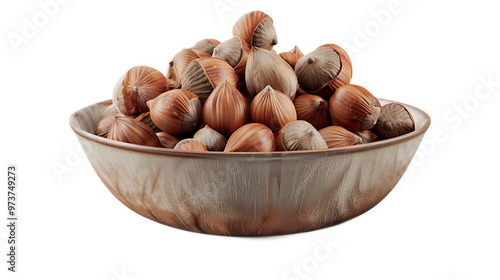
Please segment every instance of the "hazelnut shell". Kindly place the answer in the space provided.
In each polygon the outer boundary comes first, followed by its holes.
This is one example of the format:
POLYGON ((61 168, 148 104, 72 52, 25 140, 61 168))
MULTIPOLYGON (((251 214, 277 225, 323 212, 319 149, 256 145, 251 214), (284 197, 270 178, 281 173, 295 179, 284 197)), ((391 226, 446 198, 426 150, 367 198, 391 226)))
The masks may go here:
POLYGON ((306 94, 302 94, 295 99, 294 104, 297 114, 297 120, 304 120, 308 122, 314 126, 318 130, 328 126, 332 125, 331 117, 329 111, 329 102, 325 100, 321 97, 317 95, 310 94, 304 93, 306 94))
POLYGON ((248 123, 248 103, 241 93, 237 90, 235 86, 227 81, 225 81, 216 87, 205 103, 203 110, 203 123, 209 126, 227 137, 228 137, 235 131, 242 126, 248 123))
POLYGON ((150 109, 150 115, 153 122, 163 131, 173 135, 178 135, 187 134, 195 131, 199 126, 201 122, 202 112, 202 108, 198 96, 186 90, 180 89, 176 89, 164 93, 156 98, 147 102, 150 109))
POLYGON ((308 93, 314 93, 321 96, 326 99, 329 99, 336 89, 343 85, 349 84, 352 77, 352 64, 347 52, 337 45, 331 44, 327 44, 317 48, 316 50, 300 58, 295 65, 295 70, 300 87, 308 93))
POLYGON ((283 93, 291 99, 294 100, 298 85, 297 78, 291 66, 275 53, 261 48, 253 47, 248 57, 245 74, 245 79, 247 88, 251 96, 255 96, 256 95, 269 85, 275 89, 283 93))
POLYGON ((354 133, 340 126, 329 126, 319 130, 319 132, 327 144, 329 149, 334 148, 338 148, 356 145, 363 144, 361 137, 354 133))
POLYGON ((261 123, 269 127, 273 132, 277 132, 287 123, 297 120, 297 115, 294 104, 285 94, 274 89, 269 85, 254 97, 250 107, 250 116, 251 122, 261 123))
POLYGON ((139 113, 143 113, 149 111, 149 109, 146 102, 157 97, 162 93, 169 90, 166 77, 160 72, 153 68, 146 66, 136 66, 127 71, 127 72, 117 83, 114 90, 113 98, 113 102, 117 107, 118 111, 125 115, 129 115, 139 113))
POLYGON ((150 114, 150 112, 145 112, 147 113, 143 113, 136 117, 135 119, 145 124, 151 128, 155 133, 161 132, 162 130, 156 126, 156 125, 152 120, 150 114))
POLYGON ((156 133, 160 141, 162 147, 166 148, 173 149, 175 146, 180 140, 176 137, 165 132, 160 132, 156 133))
POLYGON ((189 138, 181 141, 175 145, 174 150, 193 151, 207 151, 207 149, 203 144, 202 142, 195 140, 191 138, 189 138))
MULTIPOLYGON (((190 49, 197 51, 200 51, 208 54, 208 56, 212 56, 213 52, 213 49, 221 42, 215 39, 209 38, 208 39, 204 39, 197 42, 193 45, 190 49)), ((205 55, 200 55, 198 56, 202 57, 205 55)))
POLYGON ((246 43, 249 48, 253 46, 263 48, 269 50, 273 48, 278 42, 275 28, 273 24, 273 20, 266 14, 260 11, 254 11, 244 15, 234 24, 232 32, 233 32, 233 36, 238 36, 246 43))
POLYGON ((335 94, 331 97, 329 109, 333 122, 353 132, 357 132, 371 129, 376 123, 380 113, 380 103, 369 91, 362 87, 357 85, 345 85, 338 88, 335 94))
POLYGON ((113 140, 134 144, 157 147, 160 147, 160 142, 157 136, 150 127, 144 124, 131 118, 119 116, 112 117, 112 122, 107 138, 113 140))
POLYGON ((371 130, 374 134, 378 136, 380 140, 392 138, 406 134, 411 132, 415 130, 415 122, 412 115, 409 111, 404 105, 397 103, 390 103, 382 106, 378 120, 374 127, 371 130))
POLYGON ((262 124, 255 123, 251 123, 245 125, 241 127, 232 134, 227 143, 224 152, 270 152, 275 151, 276 147, 275 139, 273 133, 269 128, 262 124))
POLYGON ((240 37, 234 37, 230 39, 223 42, 217 46, 214 50, 213 57, 220 58, 234 68, 235 72, 241 81, 244 78, 246 66, 247 61, 250 50, 240 37))
POLYGON ((298 46, 295 46, 293 49, 288 52, 283 52, 278 55, 284 60, 293 68, 294 68, 297 62, 300 58, 304 56, 304 55, 301 51, 298 46))
POLYGON ((188 90, 199 96, 200 100, 203 104, 214 89, 225 81, 227 81, 236 87, 238 81, 238 77, 231 66, 219 58, 210 57, 208 58, 201 58, 191 61, 190 63, 184 72, 182 77, 181 84, 182 89, 188 90))
POLYGON ((169 84, 169 89, 176 89, 181 87, 181 80, 183 74, 190 62, 201 57, 194 51, 190 49, 183 49, 175 55, 169 63, 169 67, 167 73, 167 78, 171 84, 169 84))
POLYGON ((193 139, 202 142, 209 152, 210 151, 223 151, 227 142, 226 138, 221 134, 207 125, 206 126, 199 130, 194 134, 193 139))
POLYGON ((308 122, 301 120, 291 122, 284 126, 281 135, 281 141, 283 146, 286 151, 315 150, 323 150, 328 149, 326 142, 316 129, 308 122))

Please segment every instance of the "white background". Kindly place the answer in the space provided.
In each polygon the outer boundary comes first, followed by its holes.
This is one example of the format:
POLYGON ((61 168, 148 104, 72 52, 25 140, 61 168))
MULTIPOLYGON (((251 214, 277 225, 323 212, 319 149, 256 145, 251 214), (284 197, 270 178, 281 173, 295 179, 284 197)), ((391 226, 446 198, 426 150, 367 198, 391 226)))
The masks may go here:
MULTIPOLYGON (((1 150, 0 174, 6 174, 6 164, 18 164, 19 232, 18 273, 7 273, 5 264, 7 228, 0 225, 1 279, 257 279, 420 279, 435 280, 500 279, 500 229, 499 136, 500 74, 499 5, 494 1, 373 0, 369 1, 266 1, 224 0, 190 1, 61 1, 44 23, 44 10, 40 4, 50 0, 2 1, 0 5, 1 150), (233 24, 242 14, 256 9, 264 11, 274 19, 279 41, 276 51, 287 51, 297 44, 306 54, 324 43, 336 43, 346 48, 352 58, 354 73, 352 83, 363 85, 377 96, 414 105, 428 112, 433 121, 419 152, 403 179, 383 202, 362 216, 333 227, 308 233, 266 238, 234 238, 197 234, 166 227, 135 214, 115 199, 99 180, 85 157, 79 154, 76 138, 68 124, 70 114, 80 108, 110 98, 113 85, 123 72, 135 65, 149 65, 165 73, 169 61, 176 52, 204 38, 230 39, 233 24), (36 30, 22 35, 27 21, 37 23, 36 30), (332 242, 328 252, 321 244, 332 242), (491 80, 488 88, 482 80, 491 80), (16 36, 18 44, 10 42, 16 36)), ((6 216, 6 184, 2 183, 0 216, 6 216)))

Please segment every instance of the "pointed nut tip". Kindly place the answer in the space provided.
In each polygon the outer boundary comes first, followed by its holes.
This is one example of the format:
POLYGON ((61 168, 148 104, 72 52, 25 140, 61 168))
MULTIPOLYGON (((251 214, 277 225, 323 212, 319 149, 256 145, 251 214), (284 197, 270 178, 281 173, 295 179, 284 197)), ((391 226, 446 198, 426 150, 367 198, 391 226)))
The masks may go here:
POLYGON ((384 126, 385 130, 392 131, 394 128, 394 126, 393 122, 389 121, 388 121, 384 123, 384 126))
POLYGON ((318 107, 319 106, 323 104, 325 104, 324 100, 320 99, 318 99, 314 101, 314 105, 318 107))

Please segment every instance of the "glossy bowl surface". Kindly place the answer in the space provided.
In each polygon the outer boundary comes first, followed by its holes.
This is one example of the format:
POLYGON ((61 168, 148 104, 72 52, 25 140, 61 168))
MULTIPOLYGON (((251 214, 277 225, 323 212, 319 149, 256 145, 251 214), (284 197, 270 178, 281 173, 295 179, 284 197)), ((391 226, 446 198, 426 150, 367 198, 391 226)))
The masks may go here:
MULTIPOLYGON (((405 104, 415 118, 416 128, 414 132, 392 139, 356 146, 319 151, 256 153, 193 152, 142 146, 114 141, 94 135, 94 129, 104 109, 112 103, 108 100, 85 107, 71 115, 70 124, 95 171, 109 191, 125 205, 137 213, 154 221, 177 228, 197 232, 222 235, 245 236, 258 236, 297 233, 331 226, 360 215, 376 205, 392 190, 406 170, 430 124, 430 117, 420 109, 405 104)), ((380 99, 382 105, 391 101, 380 99)))

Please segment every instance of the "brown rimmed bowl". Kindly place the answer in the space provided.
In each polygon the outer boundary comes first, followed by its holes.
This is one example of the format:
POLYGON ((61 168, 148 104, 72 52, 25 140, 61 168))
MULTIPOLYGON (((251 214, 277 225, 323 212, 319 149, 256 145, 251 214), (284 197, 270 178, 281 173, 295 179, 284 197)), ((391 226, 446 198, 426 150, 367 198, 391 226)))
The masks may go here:
MULTIPOLYGON (((378 142, 356 146, 318 151, 255 153, 193 152, 135 145, 111 140, 93 135, 94 129, 102 113, 112 101, 105 101, 82 108, 70 116, 70 124, 98 176, 113 195, 125 205, 142 216, 169 226, 195 232, 223 235, 242 236, 263 236, 304 232, 335 225, 362 214, 376 205, 393 189, 409 165, 430 123, 430 117, 420 109, 407 105, 415 120, 416 130, 406 135, 378 142)), ((381 99, 382 105, 392 101, 381 99)))

